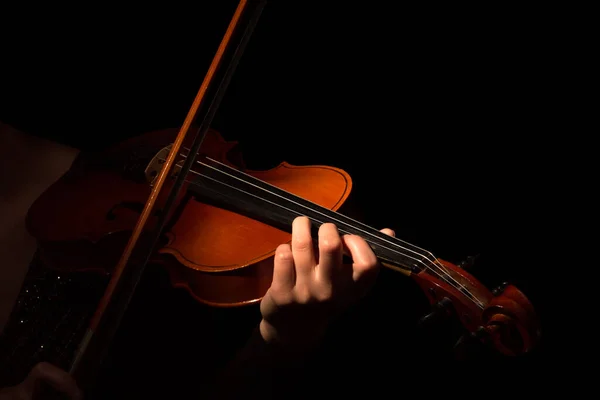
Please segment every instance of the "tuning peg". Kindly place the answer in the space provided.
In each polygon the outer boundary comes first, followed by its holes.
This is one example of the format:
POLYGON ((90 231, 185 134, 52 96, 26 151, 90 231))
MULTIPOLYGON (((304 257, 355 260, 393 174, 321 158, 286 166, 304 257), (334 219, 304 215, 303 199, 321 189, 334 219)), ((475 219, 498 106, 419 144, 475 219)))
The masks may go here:
POLYGON ((478 353, 480 349, 484 348, 489 338, 489 334, 483 327, 479 327, 479 329, 474 332, 470 332, 460 337, 456 343, 454 348, 459 359, 470 358, 470 355, 474 355, 478 353))
POLYGON ((480 254, 478 254, 474 256, 468 256, 465 260, 461 261, 458 265, 459 267, 466 270, 470 268, 474 265, 476 261, 480 256, 480 254))
POLYGON ((493 288, 492 293, 494 296, 498 296, 501 295, 509 284, 508 282, 504 282, 498 286, 494 289, 493 288))
POLYGON ((453 315, 454 311, 451 300, 445 297, 443 299, 436 303, 432 306, 432 311, 424 316, 419 320, 418 325, 422 328, 429 327, 445 321, 449 319, 453 315))

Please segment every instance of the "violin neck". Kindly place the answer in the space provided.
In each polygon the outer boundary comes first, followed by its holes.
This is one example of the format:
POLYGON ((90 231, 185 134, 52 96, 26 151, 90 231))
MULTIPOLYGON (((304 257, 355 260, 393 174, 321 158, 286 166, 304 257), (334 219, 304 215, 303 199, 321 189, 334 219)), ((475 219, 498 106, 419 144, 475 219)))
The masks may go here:
POLYGON ((398 269, 408 274, 422 271, 423 260, 431 257, 431 253, 396 238, 387 235, 376 229, 269 184, 256 178, 209 158, 203 158, 199 162, 203 166, 194 174, 187 191, 195 196, 199 201, 232 211, 259 221, 286 232, 291 233, 292 221, 299 216, 307 216, 311 222, 311 233, 315 239, 320 226, 325 223, 332 223, 336 225, 340 234, 354 234, 364 238, 384 265, 398 269))

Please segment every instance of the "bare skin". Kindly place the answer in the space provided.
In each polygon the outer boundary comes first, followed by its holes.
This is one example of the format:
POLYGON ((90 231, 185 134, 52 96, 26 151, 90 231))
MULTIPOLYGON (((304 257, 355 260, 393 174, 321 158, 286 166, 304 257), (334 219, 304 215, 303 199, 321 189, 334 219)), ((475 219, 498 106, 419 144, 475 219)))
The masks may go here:
MULTIPOLYGON (((377 259, 368 244, 360 237, 352 235, 341 236, 334 224, 324 224, 319 228, 317 246, 310 236, 310 221, 305 217, 297 217, 293 223, 291 244, 281 244, 276 251, 272 284, 263 299, 260 306, 262 317, 258 331, 258 337, 251 340, 241 356, 245 360, 236 365, 240 368, 250 368, 257 371, 266 359, 268 363, 280 361, 311 349, 325 333, 328 323, 335 315, 360 299, 373 285, 380 266, 377 259), (272 353, 273 348, 277 350, 283 349, 284 357, 264 357, 264 351, 272 353), (344 252, 352 258, 352 265, 344 264, 342 259, 344 252), (256 340, 266 346, 256 346, 256 340)), ((82 399, 81 392, 69 374, 47 363, 40 363, 34 368, 26 379, 18 385, 0 390, 0 400, 42 399, 39 388, 44 384, 63 394, 70 399, 82 399)), ((393 236, 394 232, 388 228, 381 231, 393 236)), ((266 370, 273 369, 271 364, 266 370)))

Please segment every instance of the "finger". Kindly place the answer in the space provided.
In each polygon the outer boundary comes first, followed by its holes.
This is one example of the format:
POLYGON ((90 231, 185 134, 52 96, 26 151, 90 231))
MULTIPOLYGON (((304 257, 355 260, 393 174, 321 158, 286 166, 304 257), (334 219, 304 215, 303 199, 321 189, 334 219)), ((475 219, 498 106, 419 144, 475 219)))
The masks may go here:
POLYGON ((74 399, 78 400, 82 398, 82 393, 72 376, 65 371, 53 365, 46 362, 41 362, 34 367, 24 382, 24 384, 32 393, 41 380, 56 390, 67 395, 70 399, 74 399))
POLYGON ((316 263, 315 253, 310 229, 311 225, 310 220, 305 216, 295 218, 292 225, 292 242, 291 246, 296 273, 296 284, 299 284, 303 281, 311 279, 316 263))
MULTIPOLYGON (((395 237, 395 231, 391 229, 387 228, 384 228, 379 231, 389 236, 395 237)), ((352 265, 352 261, 348 255, 344 253, 343 258, 342 258, 344 263, 351 266, 352 265)), ((345 248, 345 243, 344 246, 345 248)))
POLYGON ((343 250, 343 245, 337 227, 331 223, 325 223, 319 228, 318 237, 319 258, 317 270, 317 275, 320 281, 321 282, 331 284, 342 264, 343 250))
POLYGON ((395 237, 395 231, 392 231, 394 230, 388 228, 384 228, 379 231, 389 236, 395 237))
POLYGON ((353 280, 357 282, 366 277, 371 276, 378 270, 379 264, 377 259, 371 248, 363 238, 355 235, 345 235, 341 238, 343 243, 350 253, 353 262, 352 266, 353 270, 353 280))
POLYGON ((291 246, 288 244, 281 244, 277 249, 275 254, 272 286, 275 290, 282 291, 291 291, 295 285, 296 276, 291 246))

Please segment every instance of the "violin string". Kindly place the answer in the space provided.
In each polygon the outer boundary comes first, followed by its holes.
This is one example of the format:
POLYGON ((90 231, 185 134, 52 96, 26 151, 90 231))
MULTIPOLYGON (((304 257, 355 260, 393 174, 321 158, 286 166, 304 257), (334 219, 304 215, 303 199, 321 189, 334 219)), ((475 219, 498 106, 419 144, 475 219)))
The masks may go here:
MULTIPOLYGON (((446 282, 454 288, 458 290, 463 289, 461 292, 467 295, 468 298, 481 308, 484 306, 482 302, 465 287, 455 280, 452 276, 442 269, 435 265, 434 265, 437 269, 432 268, 419 259, 417 259, 411 256, 385 246, 379 246, 394 253, 400 254, 424 265, 424 267, 434 273, 437 277, 446 282), (445 274, 445 276, 436 271, 439 270, 445 274)), ((232 186, 208 176, 193 170, 189 170, 193 173, 199 176, 209 179, 222 185, 228 186, 233 189, 252 196, 258 197, 253 194, 232 186)), ((260 197, 261 200, 269 203, 277 207, 282 208, 299 216, 304 215, 297 211, 288 208, 260 197)), ((339 231, 344 234, 351 234, 351 232, 347 231, 342 228, 338 228, 339 231)), ((321 224, 325 222, 315 218, 311 218, 315 221, 321 224)), ((376 244, 366 238, 363 239, 368 243, 376 244)), ((195 182, 185 180, 191 184, 195 184, 195 182)))
MULTIPOLYGON (((450 275, 442 264, 437 265, 427 258, 427 260, 434 268, 430 267, 421 260, 388 247, 380 246, 390 251, 404 256, 424 265, 425 268, 430 270, 436 274, 439 278, 451 285, 451 286, 465 294, 480 307, 483 307, 483 303, 464 286, 450 275)), ((279 197, 283 197, 272 192, 220 170, 214 167, 196 160, 198 164, 215 170, 247 184, 255 186, 262 190, 279 197)), ((389 240, 380 238, 369 232, 359 228, 356 229, 368 235, 373 236, 390 244, 398 248, 406 250, 416 254, 415 252, 389 240)), ((231 187, 231 188, 253 196, 252 194, 219 181, 191 169, 190 172, 209 179, 221 184, 231 187)), ((300 216, 302 214, 294 210, 288 209, 278 204, 269 202, 278 207, 284 208, 300 216)), ((367 226, 350 218, 348 219, 361 225, 367 226)), ((365 237, 364 239, 369 243, 375 244, 365 237)), ((310 211, 324 215, 317 210, 310 211)), ((310 208, 297 203, 297 205, 310 209, 310 208)), ((339 230, 345 233, 351 233, 341 229, 339 230)), ((251 177, 251 176, 236 170, 236 171, 251 177)), ((268 200, 261 198, 261 200, 270 202, 268 200)), ((402 243, 401 239, 394 238, 402 243)), ((295 203, 293 200, 287 199, 287 200, 295 203)), ((219 163, 224 166, 230 168, 224 164, 219 163)), ((210 159, 211 161, 218 162, 218 161, 210 159)), ((181 154, 181 156, 186 157, 186 155, 181 154)), ((190 183, 194 184, 194 182, 188 181, 190 183)), ((266 182, 260 182, 270 185, 266 182)), ((334 220, 336 218, 329 217, 334 220)), ((337 222, 345 222, 337 220, 337 222)), ((321 220, 317 222, 323 223, 321 220)))
MULTIPOLYGON (((448 273, 445 266, 439 262, 435 256, 430 252, 416 246, 415 247, 425 253, 426 258, 435 268, 443 273, 447 278, 442 280, 450 279, 452 285, 457 289, 465 292, 483 306, 483 303, 464 286, 448 273), (429 259, 430 255, 432 259, 429 259)), ((357 229, 368 235, 375 237, 399 248, 418 254, 414 251, 404 247, 386 238, 385 239, 378 237, 370 232, 364 230, 357 227, 359 225, 369 229, 373 229, 361 222, 348 217, 345 217, 353 223, 357 229)), ((255 187, 268 193, 285 199, 285 197, 237 177, 219 169, 196 160, 196 162, 202 166, 208 167, 216 171, 255 187)), ((257 179, 241 171, 236 170, 220 162, 209 157, 205 158, 216 163, 225 168, 233 170, 246 176, 252 179, 257 179)), ((288 199, 287 200, 320 214, 326 216, 318 211, 302 205, 292 200, 288 199)), ((411 257, 410 258, 422 264, 427 268, 427 265, 422 260, 411 257)), ((393 238, 397 241, 408 245, 410 244, 397 238, 393 238)), ((406 255, 392 249, 386 248, 386 249, 399 254, 406 255)), ((275 188, 281 190, 266 182, 260 181, 264 184, 275 188)), ((315 205, 317 205, 305 199, 303 200, 315 205)), ((189 149, 184 146, 183 148, 189 152, 189 149)), ((180 153, 180 156, 187 157, 186 155, 180 153)), ((336 220, 339 222, 344 223, 343 221, 336 220)), ((435 271, 431 267, 430 270, 435 271)))
MULTIPOLYGON (((436 269, 427 266, 422 260, 412 257, 390 248, 385 249, 408 257, 424 265, 425 268, 435 272, 438 277, 447 282, 456 289, 466 294, 481 307, 483 307, 483 303, 464 286, 448 273, 445 267, 434 258, 437 262, 433 262, 429 259, 426 260, 436 269), (436 271, 441 271, 441 275, 436 271)), ((202 166, 207 167, 238 180, 255 187, 268 193, 286 199, 278 194, 261 187, 218 169, 214 167, 196 160, 196 162, 202 166)), ((366 234, 380 239, 397 247, 411 252, 417 254, 416 252, 399 245, 387 239, 383 239, 363 229, 356 228, 366 234)), ((306 208, 314 212, 327 216, 317 210, 312 210, 308 207, 300 204, 289 199, 287 200, 306 208)), ((195 171, 191 171, 221 184, 225 184, 195 171)), ((234 169, 208 157, 206 158, 227 168, 234 169)), ((358 221, 348 218, 351 222, 370 228, 358 221)), ((253 179, 257 179, 241 171, 234 170, 253 179)), ((251 194, 234 187, 230 188, 241 191, 245 193, 251 194)), ((261 181, 261 183, 271 186, 269 183, 261 181)), ((394 238, 398 241, 404 243, 401 239, 394 238)), ((273 205, 281 207, 279 204, 273 203, 273 205)), ((179 154, 183 157, 187 157, 185 154, 179 154)), ((300 215, 296 211, 288 210, 300 215)), ((432 256, 431 252, 424 251, 432 256)), ((334 217, 329 218, 336 220, 334 217)), ((345 222, 337 220, 337 222, 345 222)), ((372 243, 368 239, 367 242, 372 243)))
MULTIPOLYGON (((439 264, 439 267, 444 268, 444 267, 430 251, 408 243, 400 239, 395 238, 397 241, 414 247, 424 254, 419 254, 416 252, 385 239, 382 239, 395 246, 397 246, 413 253, 426 257, 428 261, 435 264, 439 264)), ((249 182, 236 177, 232 175, 196 160, 200 165, 208 167, 222 173, 226 174, 231 177, 242 181, 253 186, 257 187, 249 182)), ((349 220, 356 226, 360 225, 361 226, 368 229, 372 229, 372 228, 361 222, 348 217, 344 217, 349 220)), ((234 169, 225 164, 222 163, 207 156, 206 158, 226 168, 234 170, 234 169)), ((252 179, 257 179, 242 171, 236 170, 235 171, 244 175, 252 179)), ((258 187, 260 189, 266 191, 267 193, 282 197, 276 193, 270 191, 266 189, 258 187)), ((261 183, 274 187, 274 186, 266 182, 261 181, 261 183)), ((182 146, 183 149, 189 152, 189 148, 182 146)), ((180 153, 180 156, 187 157, 187 155, 180 153)), ((370 232, 363 232, 369 234, 373 236, 370 232)), ((306 202, 314 203, 305 199, 306 202)))

